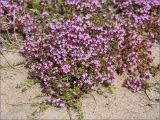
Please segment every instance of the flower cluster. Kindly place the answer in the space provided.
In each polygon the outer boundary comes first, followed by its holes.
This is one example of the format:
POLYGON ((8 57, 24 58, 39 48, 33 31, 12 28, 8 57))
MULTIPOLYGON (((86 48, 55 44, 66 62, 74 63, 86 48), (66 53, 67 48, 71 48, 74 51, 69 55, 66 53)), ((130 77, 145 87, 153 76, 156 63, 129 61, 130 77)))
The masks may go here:
POLYGON ((134 92, 140 91, 142 87, 143 84, 142 84, 144 80, 145 79, 139 78, 140 79, 131 77, 127 79, 125 86, 129 88, 134 90, 134 92))
POLYGON ((83 11, 86 10, 88 12, 93 12, 98 9, 101 9, 102 8, 102 4, 106 1, 104 0, 100 1, 102 0, 88 0, 84 2, 81 1, 83 0, 66 0, 65 3, 67 5, 73 5, 76 9, 77 10, 83 11))
POLYGON ((82 2, 83 1, 74 1, 66 0, 65 4, 68 8, 68 5, 75 8, 79 14, 79 10, 84 14, 80 15, 75 13, 67 20, 60 20, 62 21, 53 20, 45 26, 47 30, 46 34, 43 38, 31 36, 25 40, 24 48, 23 50, 26 55, 29 64, 32 68, 33 72, 37 74, 43 81, 45 91, 51 94, 51 96, 47 102, 52 103, 60 107, 66 102, 64 96, 72 94, 72 98, 77 95, 80 95, 93 89, 100 83, 105 84, 103 83, 113 84, 116 80, 115 74, 117 70, 118 73, 128 72, 130 77, 126 79, 125 86, 135 91, 140 90, 145 80, 153 76, 152 71, 152 61, 150 49, 153 41, 147 40, 156 38, 158 31, 158 18, 153 14, 160 3, 143 1, 142 3, 135 1, 128 1, 124 2, 110 1, 110 4, 104 2, 104 5, 98 0, 82 2), (108 5, 110 8, 112 7, 111 3, 118 6, 115 13, 112 11, 107 9, 103 6, 108 5), (149 4, 151 7, 148 11, 144 11, 149 4), (87 9, 88 10, 87 14, 82 11, 87 9), (149 10, 153 8, 153 12, 149 10), (99 18, 103 18, 102 20, 98 20, 99 18), (149 25, 151 29, 147 29, 149 25), (154 28, 154 32, 150 30, 154 28), (72 92, 68 90, 72 88, 72 92), (50 102, 56 100, 57 102, 50 102), (135 10, 139 6, 136 12, 135 10))
MULTIPOLYGON (((0 19, 6 19, 6 22, 4 23, 0 23, 2 31, 4 29, 9 29, 13 28, 14 25, 17 18, 17 15, 16 14, 20 12, 21 10, 22 12, 22 6, 19 5, 8 0, 0 0, 0 19)), ((19 3, 20 5, 20 2, 19 3)))
POLYGON ((32 34, 36 32, 37 28, 37 22, 31 15, 27 14, 24 15, 19 17, 17 21, 17 26, 23 30, 23 31, 26 35, 30 33, 32 33, 32 34))
MULTIPOLYGON (((151 56, 151 48, 153 47, 153 43, 157 40, 160 29, 160 21, 158 14, 160 7, 160 2, 157 0, 96 0, 63 0, 59 3, 62 7, 57 14, 58 18, 54 18, 53 12, 47 9, 48 2, 46 0, 42 0, 38 5, 40 6, 39 12, 33 13, 28 12, 17 18, 17 26, 25 35, 24 44, 21 51, 26 55, 27 64, 34 74, 36 74, 42 81, 44 90, 49 96, 48 103, 56 105, 58 107, 64 107, 65 105, 72 106, 71 103, 75 103, 76 100, 80 98, 83 94, 93 90, 100 84, 112 84, 116 82, 116 71, 119 75, 127 71, 128 77, 125 81, 125 86, 134 91, 138 91, 142 89, 142 86, 146 80, 154 76, 156 71, 160 68, 152 65, 153 59, 151 56)), ((2 7, 1 13, 3 13, 5 7, 2 7)), ((0 5, 5 3, 0 0, 0 5)))

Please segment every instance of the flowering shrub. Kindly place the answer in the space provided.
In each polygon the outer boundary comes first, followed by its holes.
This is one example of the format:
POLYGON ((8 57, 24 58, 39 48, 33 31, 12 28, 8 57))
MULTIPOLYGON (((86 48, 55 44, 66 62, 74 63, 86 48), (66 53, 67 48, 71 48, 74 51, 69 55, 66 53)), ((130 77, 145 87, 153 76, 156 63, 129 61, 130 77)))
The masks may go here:
MULTIPOLYGON (((76 104, 82 95, 93 90, 100 84, 106 84, 110 85, 117 81, 115 77, 116 73, 121 74, 125 72, 128 72, 128 77, 125 81, 124 85, 134 91, 138 91, 141 90, 144 82, 155 75, 159 68, 152 64, 153 59, 151 56, 151 49, 158 38, 160 29, 160 21, 159 17, 160 2, 157 0, 102 0, 59 0, 59 7, 61 8, 57 14, 56 20, 51 9, 42 9, 43 7, 47 8, 51 5, 44 0, 38 3, 39 7, 37 10, 24 14, 17 19, 17 26, 22 31, 25 36, 24 44, 21 51, 26 55, 27 60, 27 64, 34 74, 36 74, 42 81, 44 91, 49 95, 48 102, 49 104, 53 104, 58 107, 63 107, 66 105, 71 107, 78 108, 76 104)), ((2 7, 1 13, 4 13, 4 8, 2 7)), ((1 0, 0 3, 3 4, 4 0, 1 0)))

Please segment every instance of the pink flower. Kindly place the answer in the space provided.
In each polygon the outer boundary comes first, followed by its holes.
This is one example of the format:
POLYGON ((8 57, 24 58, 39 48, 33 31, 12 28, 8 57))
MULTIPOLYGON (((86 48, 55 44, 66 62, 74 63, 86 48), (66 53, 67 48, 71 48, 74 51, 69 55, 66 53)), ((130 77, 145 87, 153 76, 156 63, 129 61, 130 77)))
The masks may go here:
POLYGON ((66 64, 67 65, 63 65, 62 67, 62 71, 65 73, 69 73, 70 71, 70 66, 66 64))
POLYGON ((42 19, 47 18, 49 15, 49 13, 45 11, 45 12, 42 13, 41 16, 42 19))

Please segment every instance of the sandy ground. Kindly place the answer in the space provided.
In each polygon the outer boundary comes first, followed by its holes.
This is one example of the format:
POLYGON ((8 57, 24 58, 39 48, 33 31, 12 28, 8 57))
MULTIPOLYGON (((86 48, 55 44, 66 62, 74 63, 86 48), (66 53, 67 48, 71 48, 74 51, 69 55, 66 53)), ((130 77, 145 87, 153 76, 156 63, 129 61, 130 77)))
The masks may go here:
MULTIPOLYGON (((117 86, 113 94, 106 92, 105 95, 100 95, 95 92, 87 95, 82 98, 82 104, 84 112, 84 119, 150 119, 148 120, 155 119, 160 119, 160 113, 159 115, 160 110, 159 99, 159 94, 156 90, 158 89, 160 92, 160 87, 155 84, 159 80, 159 76, 154 77, 150 80, 154 85, 151 92, 147 91, 148 94, 151 99, 150 101, 144 92, 134 93, 123 87, 122 85, 125 75, 121 76, 118 76, 118 81, 115 86, 117 86)), ((20 89, 16 89, 17 84, 27 81, 28 71, 23 65, 21 65, 15 69, 9 68, 10 67, 4 68, 0 68, 0 72, 1 78, 0 77, 1 87, 1 94, 0 92, 1 100, 1 119, 35 119, 33 118, 42 119, 70 119, 69 115, 66 108, 61 109, 57 108, 50 108, 43 112, 34 116, 30 115, 36 108, 31 106, 30 102, 31 103, 35 101, 39 101, 41 99, 36 97, 41 91, 39 84, 35 85, 27 91, 23 92, 22 93, 20 89)), ((19 55, 21 54, 9 52, 4 52, 4 54, 8 60, 12 64, 23 63, 24 58, 19 55)), ((155 62, 153 63, 158 63, 160 60, 159 52, 160 54, 159 46, 155 45, 153 52, 153 56, 155 56, 155 62)), ((1 66, 7 67, 7 64, 1 55, 1 66)), ((73 110, 71 113, 72 119, 78 119, 77 115, 73 110)))

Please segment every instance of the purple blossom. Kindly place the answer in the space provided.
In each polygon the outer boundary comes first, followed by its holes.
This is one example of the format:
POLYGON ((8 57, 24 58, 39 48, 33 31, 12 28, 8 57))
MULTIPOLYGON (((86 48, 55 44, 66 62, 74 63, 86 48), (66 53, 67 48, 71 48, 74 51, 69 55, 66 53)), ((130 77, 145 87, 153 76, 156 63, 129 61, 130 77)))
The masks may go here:
POLYGON ((65 74, 66 73, 70 72, 70 66, 68 65, 63 65, 62 70, 65 74))

